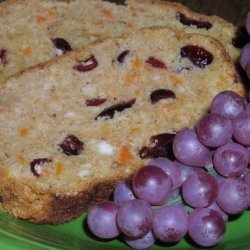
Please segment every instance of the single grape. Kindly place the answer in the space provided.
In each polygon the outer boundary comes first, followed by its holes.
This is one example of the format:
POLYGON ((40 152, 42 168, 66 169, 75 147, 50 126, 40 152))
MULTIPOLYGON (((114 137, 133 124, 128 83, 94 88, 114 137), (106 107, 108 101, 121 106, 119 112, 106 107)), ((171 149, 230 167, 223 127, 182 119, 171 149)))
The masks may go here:
POLYGON ((250 79, 250 63, 248 63, 246 67, 246 71, 248 79, 250 79))
POLYGON ((231 120, 224 116, 219 114, 213 113, 207 115, 200 119, 198 123, 197 122, 196 130, 197 136, 201 143, 208 147, 218 147, 223 145, 229 142, 232 136, 233 130, 232 124, 231 120))
POLYGON ((180 172, 180 176, 179 176, 181 180, 181 186, 187 178, 194 173, 199 172, 204 172, 206 171, 202 168, 199 168, 186 165, 183 164, 177 161, 174 161, 174 162, 176 166, 180 172))
POLYGON ((209 247, 215 245, 220 241, 221 241, 226 230, 226 223, 218 212, 212 209, 206 208, 198 208, 200 209, 196 209, 189 215, 188 226, 188 232, 190 236, 193 241, 201 246, 205 247, 209 247))
POLYGON ((184 237, 187 231, 188 227, 188 214, 184 207, 182 206, 173 206, 167 205, 162 207, 156 212, 154 216, 153 231, 156 238, 164 242, 170 242, 170 243, 179 241, 180 240, 184 237))
POLYGON ((250 191, 248 187, 242 180, 230 178, 226 178, 228 179, 222 180, 219 184, 219 186, 217 198, 216 202, 221 209, 228 214, 238 214, 244 211, 249 206, 250 198, 250 191))
POLYGON ((244 180, 243 178, 245 184, 248 186, 248 187, 250 191, 250 173, 248 173, 244 176, 244 180))
POLYGON ((136 199, 136 198, 132 190, 132 181, 130 180, 121 180, 116 186, 114 190, 113 198, 114 202, 120 205, 125 201, 136 199))
POLYGON ((229 143, 225 145, 224 145, 216 150, 214 154, 213 163, 214 163, 214 167, 218 172, 220 174, 225 177, 238 177, 242 175, 246 169, 248 165, 249 161, 249 153, 247 149, 241 145, 237 143, 229 143))
POLYGON ((136 200, 132 200, 124 202, 122 204, 119 208, 117 215, 117 223, 120 230, 127 236, 135 238, 140 238, 144 236, 152 229, 153 221, 153 212, 151 207, 147 202, 143 200, 135 199, 136 200))
POLYGON ((149 204, 154 205, 160 205, 165 203, 168 198, 170 193, 172 189, 172 181, 170 177, 161 169, 157 167, 153 166, 145 166, 140 169, 136 172, 134 173, 132 181, 132 187, 135 195, 140 199, 147 201, 149 204))
POLYGON ((120 234, 120 232, 117 226, 116 219, 117 214, 118 210, 118 205, 113 202, 109 201, 105 201, 93 207, 90 211, 87 218, 87 223, 90 230, 94 235, 102 239, 110 239, 116 237, 120 234))
POLYGON ((242 48, 241 52, 239 62, 240 60, 240 64, 243 69, 246 70, 247 65, 250 61, 250 43, 248 43, 242 48))
POLYGON ((181 188, 177 188, 175 189, 170 192, 169 198, 170 200, 173 199, 177 199, 175 198, 180 197, 181 193, 181 188))
POLYGON ((245 106, 246 111, 250 112, 250 103, 247 103, 245 106))
POLYGON ((248 33, 250 36, 250 12, 248 12, 247 15, 245 25, 248 33))
POLYGON ((229 221, 228 220, 228 215, 222 210, 221 209, 217 204, 216 202, 213 202, 210 206, 206 207, 212 209, 218 212, 222 217, 225 222, 229 221))
POLYGON ((243 145, 248 146, 250 146, 250 111, 242 111, 238 116, 233 119, 233 135, 236 141, 243 145))
POLYGON ((156 240, 154 235, 151 230, 146 235, 141 238, 132 238, 125 236, 123 238, 126 243, 131 247, 134 249, 147 249, 152 246, 155 242, 155 240, 156 240))
POLYGON ((171 179, 173 183, 173 185, 172 190, 173 190, 181 186, 180 172, 178 168, 176 166, 174 162, 166 158, 159 157, 151 160, 146 164, 150 166, 155 166, 161 168, 171 179))
MULTIPOLYGON (((244 183, 247 185, 249 192, 250 190, 250 173, 247 173, 243 178, 244 183)), ((250 204, 249 205, 250 207, 250 204)))
POLYGON ((210 205, 211 205, 211 203, 215 201, 217 195, 218 189, 218 185, 216 180, 213 176, 208 173, 204 172, 199 172, 193 174, 187 178, 187 180, 183 183, 182 188, 182 195, 186 203, 191 206, 197 208, 206 207, 210 205))
POLYGON ((217 94, 212 101, 211 106, 211 113, 215 113, 220 114, 227 117, 231 119, 232 118, 236 117, 239 114, 245 109, 245 105, 244 101, 242 97, 236 93, 231 91, 224 91, 217 94))
POLYGON ((177 160, 182 163, 188 165, 194 166, 201 167, 205 166, 209 159, 210 153, 209 154, 209 149, 204 146, 204 145, 200 143, 194 130, 192 129, 186 129, 176 134, 178 135, 174 138, 173 147, 174 154, 177 160))

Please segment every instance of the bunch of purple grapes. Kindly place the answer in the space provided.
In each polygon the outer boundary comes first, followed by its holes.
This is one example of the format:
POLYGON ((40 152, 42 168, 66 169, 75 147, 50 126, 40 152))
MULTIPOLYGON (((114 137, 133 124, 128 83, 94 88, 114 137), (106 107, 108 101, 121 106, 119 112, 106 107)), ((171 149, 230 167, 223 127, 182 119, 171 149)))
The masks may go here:
MULTIPOLYGON (((250 79, 250 43, 247 43, 242 49, 240 57, 240 63, 242 67, 246 72, 249 79, 250 79)), ((247 15, 245 26, 248 33, 250 36, 250 11, 247 15)))
POLYGON ((174 243, 179 241, 187 235, 197 244, 206 247, 215 245, 222 239, 226 229, 226 224, 230 216, 241 213, 250 206, 250 174, 248 165, 250 161, 250 116, 249 105, 245 99, 232 91, 225 91, 216 95, 212 102, 210 112, 199 120, 194 129, 185 129, 176 134, 173 143, 173 152, 176 160, 173 161, 165 158, 157 158, 150 161, 133 175, 132 180, 120 181, 114 191, 113 201, 102 202, 91 209, 87 218, 88 227, 93 234, 102 239, 110 239, 121 235, 126 243, 134 249, 147 249, 157 241, 168 243, 174 243))

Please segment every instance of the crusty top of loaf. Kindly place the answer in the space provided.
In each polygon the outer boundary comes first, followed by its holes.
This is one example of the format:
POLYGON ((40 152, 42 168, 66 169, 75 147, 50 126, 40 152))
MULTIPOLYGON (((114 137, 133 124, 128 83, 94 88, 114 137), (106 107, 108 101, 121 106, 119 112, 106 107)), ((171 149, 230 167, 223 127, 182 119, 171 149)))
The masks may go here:
POLYGON ((167 25, 178 29, 186 33, 194 33, 210 35, 218 39, 226 48, 233 60, 237 59, 240 51, 232 46, 232 39, 235 35, 236 29, 233 25, 218 17, 201 15, 193 12, 182 5, 163 1, 152 1, 148 0, 144 1, 130 0, 126 1, 124 6, 100 0, 85 0, 63 1, 50 0, 42 1, 20 0, 9 0, 0 4, 0 50, 7 50, 7 63, 0 62, 0 81, 2 82, 11 75, 23 69, 51 59, 56 56, 58 52, 51 39, 59 37, 64 39, 70 44, 72 48, 77 48, 101 37, 114 36, 119 36, 145 27, 160 26, 167 25), (209 21, 213 26, 209 29, 183 25, 178 19, 178 13, 181 13, 190 18, 197 20, 209 21))

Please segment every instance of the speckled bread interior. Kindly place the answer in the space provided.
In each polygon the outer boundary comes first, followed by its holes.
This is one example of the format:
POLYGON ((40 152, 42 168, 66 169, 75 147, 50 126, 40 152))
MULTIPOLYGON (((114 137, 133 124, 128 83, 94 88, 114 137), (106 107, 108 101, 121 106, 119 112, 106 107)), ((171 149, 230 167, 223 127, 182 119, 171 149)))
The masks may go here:
POLYGON ((195 33, 209 35, 217 39, 222 43, 233 60, 236 61, 239 55, 239 50, 232 46, 232 40, 236 35, 236 27, 224 20, 218 17, 201 15, 193 12, 181 5, 164 1, 142 0, 129 0, 125 1, 125 5, 117 5, 108 1, 96 0, 64 0, 66 1, 52 0, 35 1, 29 0, 8 0, 0 5, 0 83, 4 86, 4 80, 19 71, 42 62, 47 61, 63 53, 57 49, 52 41, 56 38, 62 38, 66 40, 73 49, 85 45, 94 40, 108 36, 115 37, 146 27, 159 26, 169 26, 179 30, 184 33, 195 33), (180 22, 180 14, 189 19, 193 20, 194 24, 190 26, 184 24, 180 22), (196 22, 209 23, 211 26, 200 27, 196 22))
POLYGON ((151 136, 163 133, 175 133, 183 128, 193 126, 199 117, 206 112, 214 95, 222 90, 232 90, 242 95, 245 89, 238 81, 237 74, 232 63, 223 46, 216 39, 196 34, 185 34, 166 28, 156 28, 139 31, 122 38, 100 40, 48 62, 24 71, 10 78, 0 93, 0 170, 1 174, 0 189, 4 208, 13 215, 37 223, 62 223, 73 219, 98 201, 109 197, 116 182, 129 176, 147 161, 139 156, 139 149, 149 144, 151 136), (188 58, 184 58, 180 55, 182 47, 187 45, 201 46, 213 55, 212 63, 202 68, 198 67, 188 58), (79 151, 75 154, 66 154, 60 145, 68 135, 73 135, 82 143, 79 151), (160 89, 171 91, 171 97, 152 102, 150 98, 152 92, 160 89), (103 111, 115 106, 116 111, 111 117, 103 111), (95 99, 104 100, 98 105, 88 105, 95 99), (123 104, 128 104, 122 111, 116 107, 123 104), (48 159, 36 163, 36 159, 48 159))

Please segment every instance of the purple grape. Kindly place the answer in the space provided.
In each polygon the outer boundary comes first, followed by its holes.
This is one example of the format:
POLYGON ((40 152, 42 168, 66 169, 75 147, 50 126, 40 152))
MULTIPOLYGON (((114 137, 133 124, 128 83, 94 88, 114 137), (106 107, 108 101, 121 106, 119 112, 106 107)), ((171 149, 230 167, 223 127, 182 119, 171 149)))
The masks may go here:
POLYGON ((197 172, 204 172, 206 171, 202 168, 199 168, 186 165, 183 164, 177 161, 174 161, 174 162, 176 166, 180 172, 180 177, 179 175, 181 182, 181 186, 187 178, 191 175, 197 172))
POLYGON ((246 67, 246 71, 248 79, 250 79, 250 63, 248 63, 246 67))
POLYGON ((173 151, 175 156, 178 161, 184 164, 198 167, 202 167, 205 166, 208 161, 210 155, 209 150, 209 149, 204 146, 204 145, 200 143, 194 130, 192 129, 186 129, 178 133, 174 139, 173 146, 173 151))
POLYGON ((225 222, 229 221, 228 220, 228 215, 222 210, 220 208, 217 204, 216 202, 213 202, 210 206, 206 207, 212 209, 218 212, 222 217, 225 222))
POLYGON ((161 168, 171 179, 173 183, 173 185, 172 190, 176 189, 176 188, 181 186, 180 172, 178 168, 176 166, 174 162, 166 158, 165 158, 159 157, 161 158, 156 158, 151 160, 147 165, 151 166, 155 166, 161 168))
POLYGON ((175 189, 170 192, 169 198, 170 200, 173 199, 177 199, 175 198, 180 197, 181 192, 181 188, 177 188, 175 189))
POLYGON ((225 178, 227 177, 222 176, 219 174, 215 176, 216 179, 218 184, 222 181, 228 178, 225 178))
POLYGON ((134 249, 147 249, 152 246, 155 242, 155 237, 152 232, 153 231, 149 231, 146 235, 141 238, 132 238, 125 236, 123 237, 125 242, 131 247, 134 249))
POLYGON ((231 118, 230 119, 235 117, 243 111, 245 107, 243 98, 236 93, 231 91, 225 91, 218 93, 214 98, 211 105, 211 113, 215 113, 220 114, 229 118, 231 118))
POLYGON ((250 146, 250 111, 242 111, 238 116, 233 119, 233 135, 236 141, 246 146, 250 146))
POLYGON ((247 13, 246 21, 245 25, 248 33, 250 36, 250 12, 247 13))
POLYGON ((218 193, 216 202, 221 209, 228 214, 238 214, 242 212, 246 209, 248 208, 250 200, 250 191, 248 187, 243 181, 238 179, 229 178, 220 182, 219 185, 218 193))
MULTIPOLYGON (((250 112, 250 103, 247 103, 245 106, 246 111, 250 112)), ((250 94, 250 93, 249 92, 249 94, 250 94)))
POLYGON ((126 236, 136 238, 140 238, 144 236, 152 229, 153 221, 153 212, 151 206, 146 202, 147 201, 135 199, 137 200, 132 200, 124 202, 123 202, 118 211, 117 216, 117 222, 118 226, 122 233, 124 233, 126 236))
POLYGON ((247 173, 244 177, 244 182, 248 187, 249 191, 250 189, 250 173, 247 173))
POLYGON ((138 198, 146 201, 152 205, 160 205, 165 203, 169 196, 170 192, 172 189, 172 181, 170 177, 161 169, 157 167, 153 166, 145 166, 147 167, 143 167, 136 172, 135 172, 133 176, 132 185, 134 193, 138 198))
POLYGON ((182 188, 182 194, 184 199, 187 204, 193 207, 197 208, 206 207, 210 205, 211 205, 211 203, 215 201, 217 195, 218 189, 218 185, 216 180, 213 176, 208 173, 204 172, 199 172, 193 174, 187 178, 187 180, 183 183, 182 188))
POLYGON ((117 226, 116 219, 118 208, 117 204, 114 203, 110 201, 106 201, 97 205, 91 209, 88 215, 87 219, 87 223, 90 230, 94 235, 102 239, 110 239, 116 237, 120 234, 120 232, 117 226))
POLYGON ((219 114, 213 113, 207 115, 200 119, 197 125, 196 130, 197 136, 201 143, 208 147, 218 147, 223 145, 229 142, 232 136, 233 131, 232 124, 231 120, 224 116, 219 114))
POLYGON ((136 199, 132 190, 132 181, 130 180, 121 180, 116 186, 114 190, 114 193, 113 198, 114 202, 120 205, 125 201, 136 199))
POLYGON ((182 239, 185 235, 187 231, 188 227, 188 214, 183 206, 171 206, 167 205, 162 207, 155 213, 154 219, 153 228, 154 235, 160 240, 164 242, 176 242, 182 239))
MULTIPOLYGON (((244 176, 243 180, 244 182, 247 186, 249 191, 250 191, 250 173, 248 173, 244 176)), ((250 203, 249 206, 250 208, 250 203)))
POLYGON ((241 145, 237 143, 229 143, 227 144, 222 146, 215 151, 213 160, 214 166, 214 167, 218 172, 220 174, 225 177, 238 177, 242 175, 246 169, 248 165, 249 161, 249 153, 246 148, 241 145))
POLYGON ((188 232, 190 236, 193 241, 201 246, 207 247, 215 245, 220 241, 221 241, 226 230, 226 223, 218 212, 212 209, 206 208, 198 208, 200 209, 196 209, 189 215, 188 228, 188 232))
POLYGON ((240 60, 240 64, 243 69, 246 70, 247 65, 250 61, 250 43, 248 43, 242 48, 241 52, 239 62, 240 60))

